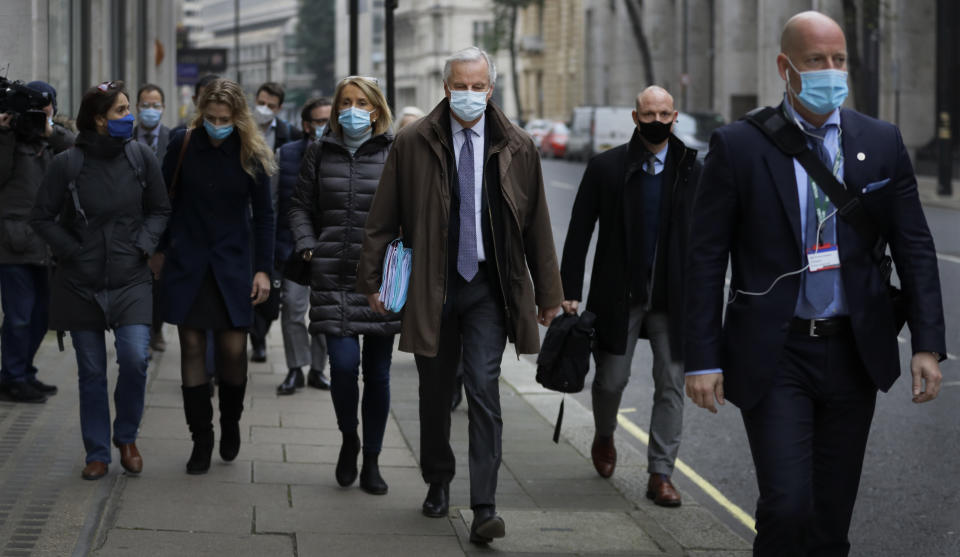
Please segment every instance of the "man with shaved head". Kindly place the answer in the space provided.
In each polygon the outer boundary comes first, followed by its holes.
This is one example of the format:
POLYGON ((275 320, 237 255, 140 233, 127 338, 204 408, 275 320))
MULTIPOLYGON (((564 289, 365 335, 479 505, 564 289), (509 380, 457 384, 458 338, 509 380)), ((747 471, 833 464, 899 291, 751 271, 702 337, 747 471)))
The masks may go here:
POLYGON ((648 455, 648 497, 660 506, 677 507, 682 499, 670 481, 681 440, 683 401, 682 341, 681 343, 683 267, 687 241, 688 214, 701 168, 695 153, 671 133, 677 116, 672 96, 662 87, 650 86, 638 95, 633 118, 636 128, 630 142, 598 155, 589 162, 577 193, 564 248, 561 270, 567 312, 576 313, 582 296, 585 259, 596 222, 600 224, 587 309, 595 314, 598 337, 597 372, 591 388, 596 432, 592 449, 593 464, 601 477, 611 477, 618 459, 613 438, 622 394, 628 382, 638 337, 648 338, 653 354, 654 402, 652 411, 648 455))
POLYGON ((696 404, 713 412, 728 399, 740 408, 750 444, 760 492, 756 514, 755 555, 848 555, 848 533, 878 389, 888 391, 900 373, 895 308, 889 292, 882 245, 888 244, 906 301, 906 320, 910 327, 912 395, 915 404, 930 401, 938 395, 945 349, 944 321, 935 250, 918 197, 913 169, 897 127, 841 107, 847 95, 846 44, 842 30, 831 18, 816 12, 801 12, 786 23, 776 64, 785 89, 783 104, 754 114, 758 125, 742 120, 714 132, 693 209, 685 307, 685 345, 686 391, 696 404), (760 130, 760 114, 769 122, 779 122, 779 138, 792 133, 805 148, 804 163, 784 153, 760 130), (854 201, 839 211, 825 190, 838 192, 842 186, 854 201), (723 292, 728 259, 731 266, 730 292, 724 305, 723 292), (822 188, 808 175, 807 168, 830 184, 822 188), (879 234, 881 243, 866 241, 879 234))

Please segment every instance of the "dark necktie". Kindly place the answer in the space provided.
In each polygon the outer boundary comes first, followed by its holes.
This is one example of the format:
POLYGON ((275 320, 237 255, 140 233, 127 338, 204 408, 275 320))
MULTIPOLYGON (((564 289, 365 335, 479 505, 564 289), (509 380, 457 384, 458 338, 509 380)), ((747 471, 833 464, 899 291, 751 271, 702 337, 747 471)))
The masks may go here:
POLYGON ((652 176, 656 174, 656 166, 657 158, 655 154, 649 153, 647 158, 646 173, 652 176))
POLYGON ((156 149, 155 145, 154 140, 156 136, 154 132, 148 132, 145 136, 145 144, 153 150, 156 155, 156 149))
POLYGON ((457 271, 466 281, 471 281, 477 273, 478 269, 477 239, 475 217, 475 190, 474 157, 472 138, 474 131, 466 127, 463 131, 464 142, 460 150, 458 169, 459 193, 460 202, 459 209, 460 226, 459 231, 459 246, 457 260, 457 271))
MULTIPOLYGON (((819 243, 829 243, 835 245, 836 227, 836 215, 829 218, 820 227, 820 237, 823 241, 818 242, 817 232, 819 221, 817 211, 817 205, 813 193, 814 188, 817 188, 820 206, 825 207, 823 215, 825 217, 833 212, 835 206, 828 199, 826 195, 808 175, 805 246, 808 251, 819 243)), ((834 286, 839 268, 806 273, 804 294, 806 299, 817 315, 822 315, 833 300, 834 294, 834 286)), ((812 148, 827 168, 833 171, 833 162, 824 144, 824 138, 829 127, 825 127, 817 129, 807 127, 807 132, 817 137, 808 138, 812 148)))

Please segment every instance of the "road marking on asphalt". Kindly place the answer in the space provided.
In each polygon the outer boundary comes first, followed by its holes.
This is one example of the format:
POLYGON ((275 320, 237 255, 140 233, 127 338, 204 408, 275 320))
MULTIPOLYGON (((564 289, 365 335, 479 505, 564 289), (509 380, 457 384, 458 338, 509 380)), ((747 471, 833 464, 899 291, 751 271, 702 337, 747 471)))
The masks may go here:
POLYGON ((577 187, 571 184, 560 181, 552 181, 549 185, 556 188, 568 191, 576 191, 577 187))
POLYGON ((947 381, 949 382, 944 382, 941 384, 941 388, 946 387, 956 387, 960 386, 960 381, 947 381))
MULTIPOLYGON (((700 475, 678 457, 675 462, 675 467, 735 518, 754 532, 756 531, 754 518, 730 500, 708 481, 700 475)), ((641 428, 622 415, 618 414, 618 424, 645 445, 649 445, 649 435, 641 428)))
POLYGON ((948 262, 960 264, 960 257, 952 255, 944 254, 937 252, 937 258, 948 262))
POLYGON ((636 412, 636 408, 621 408, 619 411, 619 413, 632 413, 636 412))

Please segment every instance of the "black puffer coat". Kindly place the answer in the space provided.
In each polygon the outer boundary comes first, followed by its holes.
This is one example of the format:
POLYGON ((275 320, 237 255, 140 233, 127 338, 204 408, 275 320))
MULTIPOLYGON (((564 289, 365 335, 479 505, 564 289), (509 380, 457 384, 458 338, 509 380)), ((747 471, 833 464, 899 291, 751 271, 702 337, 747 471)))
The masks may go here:
POLYGON ((135 324, 150 324, 152 320, 152 278, 146 260, 154 251, 166 226, 170 211, 170 205, 158 161, 149 148, 136 142, 131 144, 141 151, 145 184, 141 186, 131 162, 123 152, 122 142, 90 132, 80 132, 76 146, 84 152, 83 165, 75 181, 80 205, 86 217, 86 222, 78 215, 68 187, 68 152, 61 153, 53 159, 39 192, 30 223, 38 235, 50 246, 57 261, 52 290, 50 328, 57 330, 101 330, 135 324))
POLYGON ((352 157, 340 139, 327 132, 321 139, 310 146, 304 156, 296 189, 292 198, 289 220, 297 252, 313 248, 310 321, 310 332, 352 337, 359 334, 390 335, 400 331, 399 314, 379 315, 370 309, 365 295, 356 292, 356 273, 361 253, 365 223, 393 138, 389 133, 375 136, 360 146, 352 157))

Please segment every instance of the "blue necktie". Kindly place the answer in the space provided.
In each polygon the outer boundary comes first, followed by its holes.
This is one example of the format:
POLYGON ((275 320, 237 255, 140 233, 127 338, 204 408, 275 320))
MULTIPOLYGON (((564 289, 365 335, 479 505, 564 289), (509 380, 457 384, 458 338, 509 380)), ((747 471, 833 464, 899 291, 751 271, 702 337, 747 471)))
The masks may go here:
POLYGON ((472 138, 473 132, 471 128, 463 129, 464 142, 460 150, 458 169, 459 193, 460 202, 459 209, 460 226, 459 231, 459 246, 457 260, 457 271, 465 280, 470 281, 474 278, 478 270, 477 238, 475 218, 475 191, 474 156, 472 138))
MULTIPOLYGON (((820 236, 823 242, 818 242, 817 231, 819 222, 812 188, 817 187, 821 205, 826 204, 825 216, 831 214, 834 209, 834 205, 808 175, 805 245, 808 251, 819 243, 828 243, 836 245, 836 214, 826 220, 820 228, 820 236)), ((809 304, 814 310, 817 316, 822 316, 834 297, 834 284, 838 278, 839 268, 815 272, 807 272, 805 278, 804 296, 809 304)), ((827 132, 827 127, 813 129, 808 127, 807 132, 818 137, 810 139, 811 146, 828 169, 833 170, 833 162, 824 144, 824 138, 827 132)))

